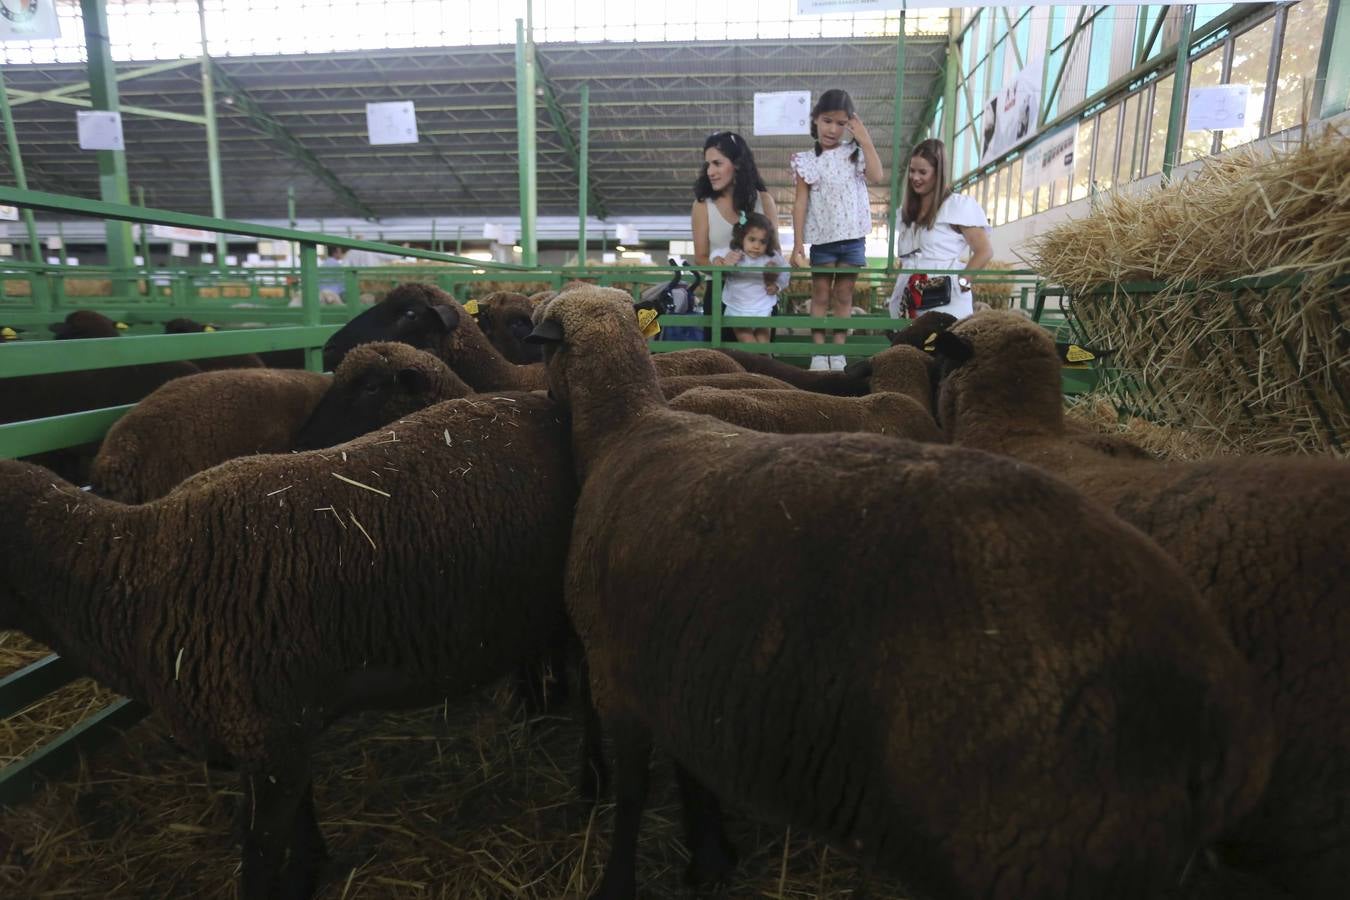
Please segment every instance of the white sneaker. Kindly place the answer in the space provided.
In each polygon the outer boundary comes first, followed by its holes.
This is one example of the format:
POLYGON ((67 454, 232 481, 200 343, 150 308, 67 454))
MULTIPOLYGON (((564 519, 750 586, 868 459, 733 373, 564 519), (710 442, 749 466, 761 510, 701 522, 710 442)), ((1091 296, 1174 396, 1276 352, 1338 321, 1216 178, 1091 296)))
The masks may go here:
POLYGON ((811 359, 809 370, 814 371, 826 371, 831 369, 830 357, 819 355, 814 355, 811 359))
POLYGON ((835 355, 830 357, 830 369, 838 371, 843 371, 847 363, 846 359, 844 355, 835 355))

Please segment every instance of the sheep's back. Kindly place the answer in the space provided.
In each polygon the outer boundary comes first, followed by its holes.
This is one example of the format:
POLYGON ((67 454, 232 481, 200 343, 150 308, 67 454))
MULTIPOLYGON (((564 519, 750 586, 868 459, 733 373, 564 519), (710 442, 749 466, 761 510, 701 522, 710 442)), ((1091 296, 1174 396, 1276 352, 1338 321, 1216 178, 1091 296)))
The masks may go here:
POLYGON ((201 373, 163 385, 111 427, 90 470, 92 483, 99 494, 125 503, 141 503, 160 497, 191 475, 232 458, 251 454, 285 452, 292 447, 297 432, 325 394, 330 380, 321 374, 295 370, 247 369, 201 373))
POLYGON ((695 349, 655 353, 651 356, 659 378, 687 375, 705 375, 721 373, 742 373, 746 371, 739 363, 722 353, 712 349, 695 349))
POLYGON ((868 432, 915 440, 935 442, 941 440, 941 434, 931 416, 911 398, 892 393, 871 394, 864 397, 843 397, 798 390, 761 390, 755 389, 726 391, 698 388, 678 396, 670 405, 675 409, 709 415, 744 428, 774 433, 868 432))
POLYGON ((742 389, 793 390, 792 386, 772 377, 745 372, 692 375, 679 375, 659 378, 659 385, 664 397, 669 401, 688 391, 698 388, 723 390, 742 389))

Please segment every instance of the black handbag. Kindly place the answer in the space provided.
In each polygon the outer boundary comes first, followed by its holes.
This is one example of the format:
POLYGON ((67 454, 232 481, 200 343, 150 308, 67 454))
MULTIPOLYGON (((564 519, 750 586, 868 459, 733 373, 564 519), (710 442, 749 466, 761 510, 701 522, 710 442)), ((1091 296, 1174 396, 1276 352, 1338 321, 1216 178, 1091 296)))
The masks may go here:
POLYGON ((917 272, 908 279, 905 292, 905 304, 907 316, 913 318, 926 311, 950 304, 952 300, 950 275, 931 276, 917 272))

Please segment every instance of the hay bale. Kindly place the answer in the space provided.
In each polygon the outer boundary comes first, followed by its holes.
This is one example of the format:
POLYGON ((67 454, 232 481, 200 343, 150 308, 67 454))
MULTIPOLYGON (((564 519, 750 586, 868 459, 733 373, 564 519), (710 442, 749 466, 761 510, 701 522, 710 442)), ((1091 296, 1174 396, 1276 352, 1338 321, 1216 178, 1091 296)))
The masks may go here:
POLYGON ((112 297, 112 283, 110 279, 88 279, 66 278, 63 283, 63 291, 66 297, 112 297))
MULTIPOLYGON (((320 896, 372 898, 444 897, 537 900, 585 896, 598 884, 608 845, 612 805, 591 811, 575 800, 571 785, 578 761, 579 728, 566 718, 548 717, 527 724, 507 714, 503 691, 413 712, 370 712, 342 719, 319 740, 314 763, 314 789, 320 824, 332 854, 320 896)), ((0 897, 196 897, 232 900, 238 851, 229 834, 240 794, 237 776, 181 755, 164 739, 169 728, 154 714, 21 806, 6 810, 0 833, 0 897)), ((744 860, 724 896, 839 899, 856 895, 863 882, 856 865, 832 849, 733 814, 728 828, 744 860)), ((655 900, 685 899, 680 818, 668 765, 656 768, 639 851, 643 896, 655 900)), ((47 650, 13 633, 0 632, 0 675, 47 650)), ((0 757, 55 732, 51 727, 41 735, 0 733, 0 757)), ((873 900, 903 900, 907 895, 894 883, 872 879, 873 900)), ((85 682, 73 702, 98 709, 111 698, 85 682)), ((39 727, 29 718, 14 732, 39 727)), ((68 714, 58 720, 62 729, 72 723, 68 714)))
POLYGON ((3 296, 10 297, 29 297, 32 293, 31 283, 26 281, 17 281, 12 280, 3 282, 3 296))
MULTIPOLYGON (((990 276, 972 278, 972 292, 974 301, 986 303, 990 309, 1007 309, 1011 307, 1014 293, 1018 283, 1011 277, 1000 279, 990 276)), ((983 269, 1008 271, 1018 268, 1011 263, 1000 261, 992 261, 985 265, 983 269)))
POLYGON ((1350 181, 1350 142, 1335 129, 1284 154, 1252 149, 1205 162, 1197 174, 1142 195, 1111 194, 1089 217, 1064 224, 1034 239, 1030 249, 1041 276, 1068 287, 1073 294, 1069 311, 1093 343, 1118 350, 1102 381, 1119 406, 1156 421, 1206 432, 1227 449, 1251 453, 1350 453, 1350 315, 1350 181), (1262 289, 1225 286, 1232 278, 1306 276, 1302 285, 1262 289), (1123 285, 1140 281, 1159 282, 1157 290, 1126 292, 1123 285))
POLYGON ((1190 429, 1163 425, 1135 416, 1121 416, 1114 405, 1107 397, 1095 392, 1065 399, 1067 419, 1089 427, 1100 433, 1125 437, 1155 457, 1165 460, 1201 460, 1225 455, 1226 449, 1211 433, 1201 433, 1190 429))

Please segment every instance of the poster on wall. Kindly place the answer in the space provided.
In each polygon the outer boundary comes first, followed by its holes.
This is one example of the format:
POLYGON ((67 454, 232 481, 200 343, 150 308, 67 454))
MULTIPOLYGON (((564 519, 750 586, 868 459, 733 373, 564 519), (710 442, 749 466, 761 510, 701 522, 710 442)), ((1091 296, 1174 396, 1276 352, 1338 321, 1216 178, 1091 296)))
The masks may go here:
POLYGON ((96 110, 81 110, 76 113, 78 144, 81 150, 102 150, 121 151, 125 149, 122 121, 120 112, 96 110))
POLYGON ((0 205, 0 221, 19 221, 19 211, 17 207, 13 206, 0 205))
POLYGON ((788 92, 755 93, 753 100, 754 117, 753 132, 754 136, 777 135, 805 135, 810 133, 810 121, 811 99, 809 91, 792 91, 788 92))
POLYGON ((1186 131, 1207 130, 1218 130, 1244 127, 1247 123, 1251 92, 1249 84, 1226 84, 1208 87, 1192 88, 1188 94, 1186 131))
POLYGON ((981 150, 980 165, 986 164, 1034 136, 1037 125, 1041 87, 1040 81, 1043 68, 1040 59, 1028 59, 1026 66, 1016 74, 1010 84, 995 93, 984 106, 981 121, 980 146, 981 150))
POLYGON ((1064 179, 1071 184, 1074 172, 1074 158, 1078 126, 1071 124, 1052 133, 1031 146, 1023 153, 1022 180, 1022 190, 1026 191, 1064 179))
POLYGON ((59 20, 55 8, 55 0, 0 0, 0 41, 28 41, 60 38, 59 20))
POLYGON ((388 102, 366 103, 366 112, 369 142, 372 145, 413 144, 418 143, 418 135, 414 104, 411 100, 388 102))

